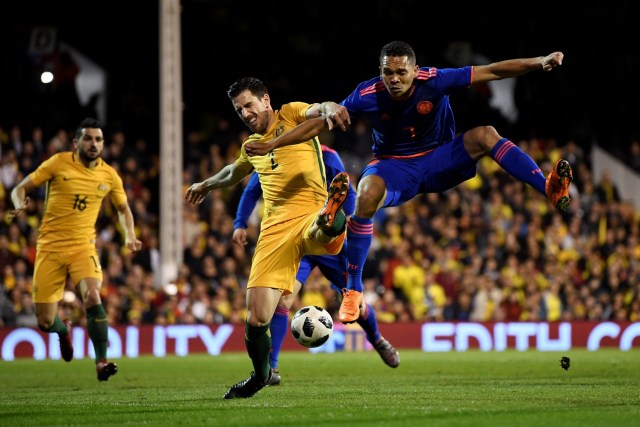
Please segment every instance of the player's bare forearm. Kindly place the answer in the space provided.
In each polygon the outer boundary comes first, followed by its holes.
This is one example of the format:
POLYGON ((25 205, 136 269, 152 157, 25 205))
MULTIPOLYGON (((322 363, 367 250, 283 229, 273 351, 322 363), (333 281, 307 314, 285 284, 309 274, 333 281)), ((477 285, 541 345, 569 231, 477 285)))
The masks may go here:
POLYGON ((187 191, 185 198, 188 201, 193 204, 200 204, 209 193, 211 191, 215 189, 228 187, 239 183, 252 169, 239 168, 234 164, 229 164, 224 167, 215 175, 206 179, 206 180, 193 184, 187 191))
POLYGON ((323 116, 309 119, 300 124, 276 138, 268 142, 248 143, 243 147, 248 156, 265 155, 274 149, 280 147, 288 146, 306 142, 320 134, 324 130, 328 129, 326 118, 323 116))
POLYGON ((15 186, 11 193, 11 200, 15 208, 9 212, 9 217, 12 218, 19 216, 28 206, 30 202, 30 198, 26 196, 27 193, 35 188, 35 186, 29 177, 25 177, 19 184, 15 186))
POLYGON ((274 148, 306 142, 317 136, 323 131, 328 129, 326 118, 321 116, 316 118, 309 119, 305 121, 289 131, 281 135, 273 140, 274 148))
POLYGON ((204 185, 210 190, 218 188, 223 188, 232 186, 238 184, 250 171, 246 171, 238 168, 234 163, 227 165, 217 174, 204 181, 204 185))
POLYGON ((133 215, 127 203, 126 203, 117 207, 120 226, 121 226, 125 233, 125 246, 130 250, 134 252, 140 250, 142 246, 142 242, 136 238, 134 220, 133 215))
POLYGON ((563 52, 554 52, 546 56, 528 58, 512 59, 493 63, 486 65, 474 67, 473 83, 477 83, 516 77, 525 74, 529 72, 538 70, 549 71, 561 65, 564 57, 563 52))

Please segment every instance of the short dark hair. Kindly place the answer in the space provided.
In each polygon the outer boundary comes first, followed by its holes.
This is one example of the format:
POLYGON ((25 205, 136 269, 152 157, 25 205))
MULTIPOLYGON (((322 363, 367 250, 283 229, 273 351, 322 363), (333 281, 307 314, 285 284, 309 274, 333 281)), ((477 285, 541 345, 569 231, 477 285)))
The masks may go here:
POLYGON ((102 126, 99 120, 98 120, 94 118, 88 117, 84 119, 83 119, 78 126, 75 133, 75 138, 79 140, 82 136, 84 129, 88 128, 99 129, 102 127, 102 126))
POLYGON ((252 77, 246 77, 238 80, 231 85, 227 91, 227 95, 230 100, 232 100, 245 90, 249 90, 252 94, 259 98, 269 93, 266 85, 260 80, 256 78, 252 77))
POLYGON ((382 64, 384 57, 398 57, 407 56, 409 62, 416 63, 416 56, 414 51, 412 47, 407 43, 403 41, 392 41, 382 47, 379 58, 380 63, 382 64))

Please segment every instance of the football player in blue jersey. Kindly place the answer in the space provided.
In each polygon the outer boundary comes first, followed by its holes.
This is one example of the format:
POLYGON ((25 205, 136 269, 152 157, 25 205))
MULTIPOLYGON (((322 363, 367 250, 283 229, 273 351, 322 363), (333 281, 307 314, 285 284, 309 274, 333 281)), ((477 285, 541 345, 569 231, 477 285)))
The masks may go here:
MULTIPOLYGON (((280 350, 288 328, 289 312, 295 298, 313 270, 317 266, 325 277, 330 281, 333 288, 339 292, 347 287, 347 263, 345 247, 349 242, 345 242, 342 251, 337 255, 305 255, 302 259, 295 280, 294 292, 281 297, 270 324, 272 343, 270 355, 270 364, 273 372, 268 385, 278 385, 282 382, 278 366, 280 350)), ((392 344, 380 334, 374 309, 370 304, 363 303, 357 322, 362 328, 368 340, 379 354, 385 364, 393 368, 399 365, 399 354, 392 344)), ((244 248, 247 244, 247 235, 248 219, 262 194, 259 178, 257 174, 253 174, 243 192, 238 207, 234 223, 233 241, 244 248)), ((346 171, 342 161, 336 151, 322 144, 322 155, 327 177, 331 177, 346 171)), ((350 185, 347 197, 343 205, 343 209, 347 217, 354 212, 356 194, 354 188, 350 185)))
MULTIPOLYGON (((561 65, 564 57, 563 52, 553 52, 545 56, 505 60, 484 65, 449 68, 419 67, 412 47, 404 41, 392 41, 382 48, 379 56, 380 75, 359 84, 354 91, 339 104, 327 102, 318 105, 327 118, 343 117, 345 107, 351 117, 364 118, 372 128, 374 159, 365 167, 358 182, 355 213, 348 219, 347 228, 348 287, 344 292, 339 318, 344 324, 357 321, 362 303, 362 269, 371 245, 373 228, 373 218, 378 209, 401 205, 421 193, 443 192, 475 176, 477 163, 483 156, 489 156, 511 175, 545 195, 553 206, 560 211, 565 211, 570 203, 569 185, 572 180, 571 165, 565 160, 560 158, 546 178, 534 160, 508 139, 502 137, 493 126, 482 126, 457 134, 449 96, 456 90, 491 81, 515 77, 537 70, 550 71, 561 65)), ((298 143, 299 135, 309 135, 323 130, 326 125, 319 119, 310 121, 260 147, 252 145, 245 148, 250 155, 262 155, 276 147, 298 143)))

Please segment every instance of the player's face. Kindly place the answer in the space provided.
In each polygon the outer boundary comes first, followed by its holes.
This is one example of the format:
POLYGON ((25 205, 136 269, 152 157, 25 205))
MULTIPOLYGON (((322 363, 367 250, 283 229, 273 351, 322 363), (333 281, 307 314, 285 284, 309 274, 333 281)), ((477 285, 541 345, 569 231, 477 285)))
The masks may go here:
POLYGON ((77 141, 76 139, 78 154, 81 160, 88 163, 96 160, 102 153, 104 145, 103 133, 101 129, 93 128, 85 128, 81 138, 77 141))
POLYGON ((410 93, 414 79, 417 74, 418 66, 409 61, 407 56, 396 57, 392 56, 385 56, 382 61, 380 67, 383 80, 386 88, 392 99, 401 100, 406 99, 410 93))
POLYGON ((249 128, 253 133, 264 134, 268 130, 270 123, 270 116, 269 111, 271 110, 269 94, 266 94, 260 98, 251 93, 249 90, 245 90, 231 101, 236 112, 242 120, 249 128))

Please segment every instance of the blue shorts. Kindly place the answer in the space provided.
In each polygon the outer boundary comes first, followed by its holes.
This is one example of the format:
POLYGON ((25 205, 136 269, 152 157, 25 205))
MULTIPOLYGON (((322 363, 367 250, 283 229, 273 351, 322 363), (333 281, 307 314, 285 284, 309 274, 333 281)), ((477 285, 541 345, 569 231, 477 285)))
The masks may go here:
POLYGON ((296 277, 297 280, 304 285, 313 269, 317 266, 321 272, 331 283, 332 288, 338 292, 347 286, 347 260, 344 248, 338 255, 305 255, 302 259, 296 277))
POLYGON ((387 194, 383 207, 399 206, 421 193, 439 193, 450 189, 475 176, 477 167, 477 162, 469 156, 464 146, 462 134, 450 142, 440 146, 420 157, 408 158, 379 158, 372 161, 364 168, 360 178, 370 175, 375 175, 380 177, 385 181, 387 194))

